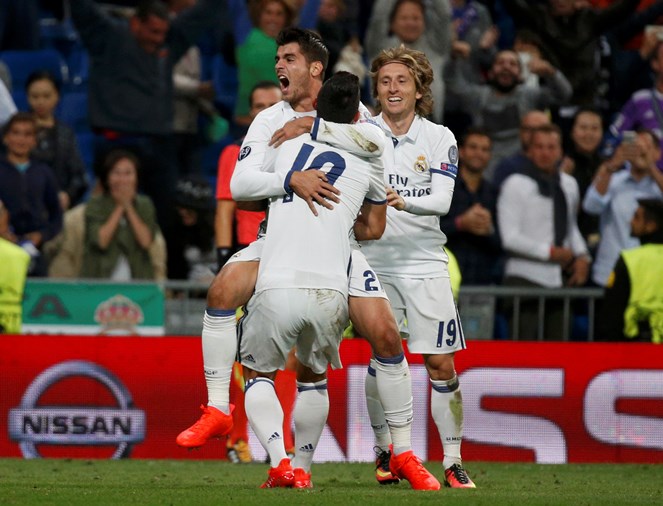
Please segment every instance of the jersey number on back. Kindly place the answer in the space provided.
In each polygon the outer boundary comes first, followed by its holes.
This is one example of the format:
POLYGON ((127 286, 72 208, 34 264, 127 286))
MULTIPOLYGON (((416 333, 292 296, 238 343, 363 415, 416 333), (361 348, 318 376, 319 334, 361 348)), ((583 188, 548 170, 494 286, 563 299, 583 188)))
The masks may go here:
MULTIPOLYGON (((296 157, 290 172, 314 169, 319 170, 326 164, 331 164, 331 168, 327 173, 327 182, 333 186, 336 181, 342 174, 346 167, 346 163, 340 154, 332 151, 323 152, 314 157, 308 167, 304 168, 314 148, 312 145, 304 143, 296 157)), ((283 198, 284 203, 293 201, 293 191, 286 194, 283 198)))

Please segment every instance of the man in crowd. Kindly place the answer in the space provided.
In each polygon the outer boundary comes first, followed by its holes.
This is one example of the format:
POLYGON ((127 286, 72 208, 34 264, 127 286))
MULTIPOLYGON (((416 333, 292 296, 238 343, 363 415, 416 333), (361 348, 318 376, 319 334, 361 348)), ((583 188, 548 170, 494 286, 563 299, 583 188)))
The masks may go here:
POLYGON ((654 342, 660 345, 663 341, 663 284, 652 280, 663 280, 663 201, 659 199, 641 199, 631 221, 631 234, 640 239, 641 246, 622 252, 608 280, 605 296, 597 324, 597 340, 654 342))
MULTIPOLYGON (((504 158, 496 165, 490 180, 498 190, 506 178, 512 174, 521 172, 525 166, 529 166, 529 160, 527 153, 533 130, 542 126, 551 124, 550 116, 545 112, 538 110, 533 110, 524 114, 520 120, 519 133, 520 147, 514 152, 504 158)), ((488 175, 484 174, 485 178, 488 175)))
POLYGON ((642 198, 663 198, 663 173, 657 169, 657 163, 661 156, 659 140, 652 131, 643 130, 624 138, 612 157, 601 164, 591 185, 585 195, 582 205, 584 210, 589 214, 600 216, 599 228, 601 237, 592 271, 591 281, 600 286, 606 286, 610 274, 622 250, 639 246, 639 240, 630 234, 630 220, 637 208, 637 199, 642 198))
POLYGON ((512 50, 503 50, 498 52, 489 71, 487 84, 472 84, 465 81, 454 60, 450 65, 447 75, 449 87, 460 99, 466 110, 471 112, 473 125, 486 129, 491 137, 493 144, 493 155, 486 177, 491 181, 494 168, 502 159, 519 149, 519 128, 521 119, 526 113, 535 109, 541 110, 563 104, 568 100, 572 92, 572 88, 565 76, 548 62, 544 60, 536 60, 536 66, 531 66, 530 71, 545 79, 540 87, 534 88, 523 85, 521 78, 521 64, 518 54, 512 50))
MULTIPOLYGON (((568 286, 582 286, 588 277, 589 257, 587 247, 578 229, 577 214, 580 199, 578 185, 573 177, 559 170, 558 165, 562 157, 561 131, 555 124, 538 128, 533 132, 528 152, 530 164, 523 173, 510 175, 503 184, 498 199, 497 210, 498 224, 503 246, 508 256, 505 266, 504 284, 508 286, 531 286, 553 288, 568 286)), ((556 340, 561 339, 564 333, 561 301, 546 302, 546 312, 543 324, 543 335, 539 335, 538 301, 526 300, 521 303, 519 328, 515 328, 512 321, 512 335, 518 338, 556 340)))
MULTIPOLYGON (((625 131, 629 131, 639 128, 646 128, 655 133, 659 140, 659 146, 663 150, 663 42, 658 42, 655 47, 650 59, 651 68, 655 77, 654 88, 647 88, 636 91, 623 106, 608 130, 613 142, 620 141, 625 131)), ((663 158, 659 158, 657 162, 658 169, 663 171, 663 158)))
POLYGON ((447 246, 457 258, 464 285, 487 285, 501 282, 500 262, 501 252, 501 244, 496 225, 496 213, 497 189, 483 176, 490 160, 491 152, 491 143, 490 138, 485 131, 471 127, 464 136, 459 150, 460 156, 459 176, 457 180, 451 205, 448 214, 440 218, 440 225, 447 238, 447 246))

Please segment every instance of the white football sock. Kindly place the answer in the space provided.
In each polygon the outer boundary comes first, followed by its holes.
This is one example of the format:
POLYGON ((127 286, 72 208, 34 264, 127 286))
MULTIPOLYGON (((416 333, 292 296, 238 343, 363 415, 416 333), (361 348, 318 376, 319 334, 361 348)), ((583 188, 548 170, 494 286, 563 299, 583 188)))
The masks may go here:
POLYGON ((411 430, 413 418, 413 408, 412 385, 411 377, 407 361, 403 353, 396 357, 377 357, 370 363, 375 367, 377 388, 386 420, 391 434, 394 455, 398 455, 412 449, 411 442, 411 430))
POLYGON ((461 446, 463 430, 463 413, 462 396, 457 375, 451 379, 444 381, 437 381, 431 380, 432 387, 431 394, 431 413, 440 434, 444 452, 443 465, 446 470, 454 464, 461 464, 461 446))
POLYGON ((235 361, 237 352, 236 313, 235 310, 227 310, 207 308, 203 318, 202 341, 202 348, 205 379, 208 393, 208 405, 212 406, 227 414, 230 414, 229 403, 229 391, 233 365, 235 361))
POLYGON ((368 414, 375 437, 375 443, 381 450, 388 451, 391 443, 391 435, 379 394, 376 376, 376 364, 375 359, 371 358, 365 379, 365 394, 368 414))
POLYGON ((283 410, 275 391, 273 381, 263 377, 259 377, 247 382, 245 388, 245 411, 250 424, 258 439, 270 457, 271 467, 277 467, 281 461, 287 457, 283 439, 283 410))
POLYGON ((293 461, 293 468, 303 468, 308 474, 310 470, 313 457, 326 423, 329 411, 329 400, 327 386, 327 379, 313 383, 303 383, 297 382, 298 393, 293 416, 295 427, 295 457, 293 461))

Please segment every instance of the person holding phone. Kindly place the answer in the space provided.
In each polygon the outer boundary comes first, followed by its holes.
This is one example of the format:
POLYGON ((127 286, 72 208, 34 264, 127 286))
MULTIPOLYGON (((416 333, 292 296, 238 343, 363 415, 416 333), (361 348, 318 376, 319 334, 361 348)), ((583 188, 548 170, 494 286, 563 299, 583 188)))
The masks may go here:
POLYGON ((653 131, 644 129, 631 133, 624 132, 623 138, 612 157, 601 164, 594 179, 583 200, 583 208, 587 213, 600 216, 600 240, 593 267, 591 278, 593 282, 600 286, 606 286, 611 272, 622 250, 640 246, 639 240, 630 234, 630 220, 638 206, 637 200, 641 198, 663 198, 663 173, 657 169, 657 164, 661 158, 660 139, 653 131))

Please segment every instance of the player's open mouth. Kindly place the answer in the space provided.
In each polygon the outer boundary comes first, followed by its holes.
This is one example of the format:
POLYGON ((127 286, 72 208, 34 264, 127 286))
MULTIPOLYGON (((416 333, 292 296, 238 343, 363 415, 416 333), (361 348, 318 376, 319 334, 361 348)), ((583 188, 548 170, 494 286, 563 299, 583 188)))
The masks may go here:
POLYGON ((390 97, 388 100, 388 102, 393 103, 401 102, 402 100, 402 98, 400 97, 390 97))
POLYGON ((284 92, 289 86, 289 80, 284 76, 278 76, 278 79, 281 86, 281 91, 284 92))

